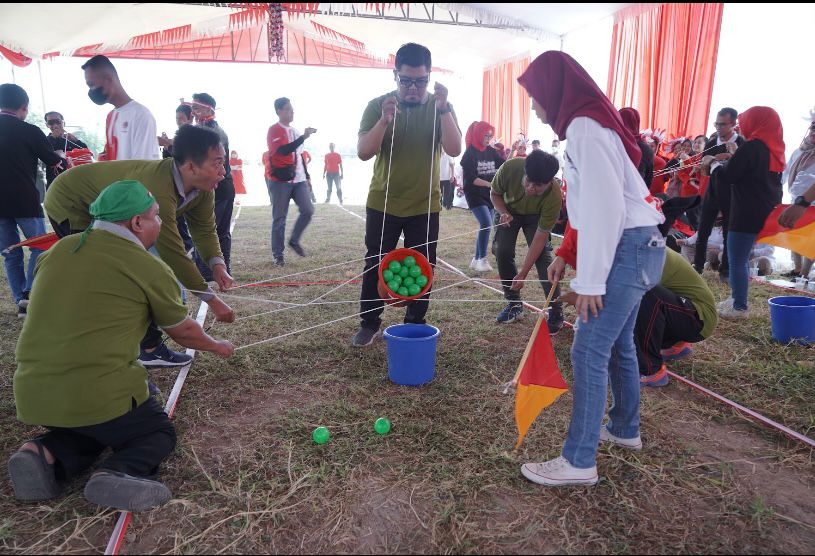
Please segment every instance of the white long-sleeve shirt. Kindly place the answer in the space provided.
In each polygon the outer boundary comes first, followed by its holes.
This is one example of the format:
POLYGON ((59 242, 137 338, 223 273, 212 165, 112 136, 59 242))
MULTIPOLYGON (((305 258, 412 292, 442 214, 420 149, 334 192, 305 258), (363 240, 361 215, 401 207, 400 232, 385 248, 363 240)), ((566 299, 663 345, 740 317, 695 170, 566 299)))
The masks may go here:
MULTIPOLYGON (((800 169, 797 175, 794 183, 788 183, 789 192, 793 200, 798 196, 803 195, 815 182, 815 163, 800 169)), ((788 182, 790 177, 791 169, 800 157, 802 153, 800 149, 796 149, 788 162, 782 175, 782 183, 788 182)))
POLYGON ((568 187, 567 206, 571 226, 578 231, 577 262, 577 276, 571 283, 571 288, 581 295, 605 295, 606 283, 624 229, 659 225, 665 218, 645 199, 651 195, 642 178, 628 156, 619 135, 587 117, 578 117, 571 122, 566 131, 567 146, 565 154, 564 175, 568 187))

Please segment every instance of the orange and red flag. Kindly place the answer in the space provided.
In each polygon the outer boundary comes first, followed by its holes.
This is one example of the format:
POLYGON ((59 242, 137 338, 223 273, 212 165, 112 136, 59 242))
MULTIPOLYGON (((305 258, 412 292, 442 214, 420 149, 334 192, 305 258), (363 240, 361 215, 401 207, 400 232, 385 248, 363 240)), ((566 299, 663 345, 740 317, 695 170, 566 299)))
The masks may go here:
POLYGON ((518 440, 515 449, 519 448, 530 427, 544 408, 550 405, 568 390, 568 386, 562 378, 549 333, 548 328, 540 325, 546 321, 541 317, 538 321, 533 332, 519 367, 520 371, 517 386, 515 401, 515 417, 518 430, 518 440))
POLYGON ((759 232, 756 241, 769 244, 788 249, 809 258, 815 258, 815 206, 807 208, 803 216, 798 220, 793 228, 787 228, 780 225, 778 219, 780 215, 790 205, 778 205, 770 214, 765 222, 764 228, 759 232))
POLYGON ((27 239, 17 244, 9 246, 4 252, 10 251, 15 248, 23 247, 36 248, 44 251, 47 250, 59 240, 58 236, 53 232, 51 232, 46 234, 27 239))

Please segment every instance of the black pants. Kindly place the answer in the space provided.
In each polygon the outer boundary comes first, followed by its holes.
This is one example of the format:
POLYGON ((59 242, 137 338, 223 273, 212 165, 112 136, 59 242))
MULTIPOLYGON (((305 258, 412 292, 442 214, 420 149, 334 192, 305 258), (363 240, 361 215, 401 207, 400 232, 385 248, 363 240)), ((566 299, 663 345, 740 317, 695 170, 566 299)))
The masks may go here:
MULTIPOLYGON (((384 221, 384 236, 382 240, 382 253, 386 254, 396 248, 400 235, 404 234, 404 247, 413 248, 427 257, 431 265, 435 268, 436 258, 436 249, 439 231, 439 213, 409 217, 398 217, 368 208, 366 212, 366 224, 365 243, 367 249, 361 295, 361 327, 377 331, 382 323, 381 315, 384 309, 384 301, 377 301, 380 297, 377 286, 379 280, 378 271, 380 247, 384 221), (421 245, 427 242, 428 218, 430 226, 429 245, 421 245)), ((404 323, 424 324, 429 302, 430 290, 425 296, 407 305, 404 323)))
POLYGON ((156 475, 159 465, 173 450, 176 444, 176 433, 172 423, 157 401, 151 396, 142 405, 133 408, 130 412, 107 422, 91 426, 71 428, 47 427, 50 431, 37 438, 56 459, 55 471, 59 480, 68 480, 80 474, 94 464, 104 450, 109 446, 114 453, 98 467, 102 469, 120 472, 137 477, 152 477, 156 475))
MULTIPOLYGON (((232 238, 230 230, 235 198, 234 187, 231 176, 220 181, 216 194, 214 209, 216 228, 220 248, 227 268, 227 272, 231 272, 231 248, 232 238)), ((193 258, 201 274, 206 281, 210 281, 213 279, 212 272, 207 262, 202 259, 197 249, 193 252, 193 258)))
MULTIPOLYGON (((513 219, 508 226, 496 226, 495 231, 493 249, 497 262, 505 299, 512 301, 521 300, 520 292, 511 289, 512 281, 517 274, 515 259, 517 238, 520 231, 523 231, 528 246, 530 246, 538 229, 539 215, 521 215, 512 213, 513 219)), ((546 279, 548 267, 553 260, 550 233, 550 237, 544 250, 535 262, 535 266, 542 287, 547 297, 553 284, 546 279)), ((553 313, 560 313, 562 308, 560 303, 551 303, 553 313)), ((553 299, 560 296, 560 290, 558 285, 553 295, 553 299)), ((500 215, 496 214, 495 221, 497 225, 500 215)))
POLYGON ((185 217, 182 215, 177 216, 177 227, 180 235, 184 244, 185 252, 189 253, 194 247, 193 243, 188 227, 185 217))
POLYGON ((442 180, 440 183, 441 187, 442 197, 442 204, 443 208, 448 209, 452 209, 453 204, 454 192, 454 188, 450 180, 442 180))
POLYGON ((703 270, 707 251, 708 240, 719 212, 723 214, 722 223, 723 237, 724 243, 722 255, 722 262, 719 268, 720 275, 724 277, 729 276, 729 269, 727 261, 727 234, 730 211, 731 194, 729 184, 721 184, 713 176, 703 198, 697 233, 696 251, 694 261, 694 267, 700 274, 703 270))
POLYGON ((663 363, 660 351, 683 341, 694 343, 705 339, 700 335, 703 325, 696 310, 690 300, 679 296, 661 285, 657 285, 646 293, 642 299, 635 324, 635 342, 640 374, 651 375, 659 371, 663 363))

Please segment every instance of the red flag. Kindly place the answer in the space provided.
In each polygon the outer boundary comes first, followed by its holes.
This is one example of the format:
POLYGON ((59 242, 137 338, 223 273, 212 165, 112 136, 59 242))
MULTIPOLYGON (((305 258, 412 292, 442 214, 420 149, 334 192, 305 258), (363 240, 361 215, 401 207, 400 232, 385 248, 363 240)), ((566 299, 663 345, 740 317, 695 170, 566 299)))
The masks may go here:
POLYGON ((51 232, 46 234, 27 239, 17 244, 9 246, 4 252, 8 252, 15 248, 23 247, 36 248, 44 251, 47 250, 59 240, 55 232, 51 232))
POLYGON ((515 416, 519 434, 516 449, 520 446, 530 427, 542 410, 553 403, 561 395, 568 390, 568 386, 563 379, 556 358, 547 326, 540 326, 545 321, 541 315, 536 324, 519 367, 521 369, 517 386, 515 402, 515 416))
POLYGON ((815 258, 815 206, 807 208, 804 214, 797 222, 793 228, 785 228, 778 223, 779 215, 791 205, 778 205, 770 214, 766 220, 763 228, 759 233, 756 241, 785 248, 809 258, 815 258))

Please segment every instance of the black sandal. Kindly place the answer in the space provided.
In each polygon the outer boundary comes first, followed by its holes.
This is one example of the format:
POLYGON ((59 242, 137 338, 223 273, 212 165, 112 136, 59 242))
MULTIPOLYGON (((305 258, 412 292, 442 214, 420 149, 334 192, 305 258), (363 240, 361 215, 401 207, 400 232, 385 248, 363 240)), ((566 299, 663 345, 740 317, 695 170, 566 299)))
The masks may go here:
POLYGON ((16 498, 21 501, 38 501, 51 499, 57 497, 60 491, 55 475, 54 464, 49 464, 45 455, 44 447, 39 439, 29 441, 37 446, 38 454, 28 450, 21 450, 14 453, 8 461, 8 471, 16 498))

